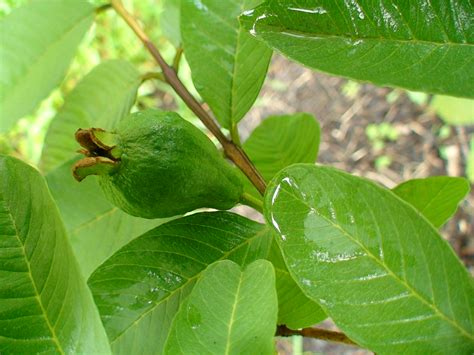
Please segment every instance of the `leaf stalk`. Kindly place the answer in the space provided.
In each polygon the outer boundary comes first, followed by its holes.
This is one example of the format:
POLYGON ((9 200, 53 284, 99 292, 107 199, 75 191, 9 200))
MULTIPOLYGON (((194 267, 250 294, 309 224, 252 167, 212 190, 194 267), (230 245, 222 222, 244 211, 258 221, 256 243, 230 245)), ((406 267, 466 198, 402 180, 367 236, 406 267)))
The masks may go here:
POLYGON ((287 337, 295 335, 299 335, 305 337, 334 342, 342 343, 344 344, 358 346, 358 345, 348 338, 345 334, 338 332, 328 330, 319 328, 305 328, 298 330, 294 330, 290 329, 284 325, 279 325, 276 332, 276 336, 280 336, 287 337))
POLYGON ((256 198, 250 194, 245 192, 244 192, 241 197, 241 203, 248 206, 253 208, 263 214, 263 203, 260 199, 256 198))
POLYGON ((172 66, 176 73, 177 73, 179 72, 179 68, 183 52, 183 48, 181 44, 176 50, 176 52, 173 60, 173 64, 172 66))

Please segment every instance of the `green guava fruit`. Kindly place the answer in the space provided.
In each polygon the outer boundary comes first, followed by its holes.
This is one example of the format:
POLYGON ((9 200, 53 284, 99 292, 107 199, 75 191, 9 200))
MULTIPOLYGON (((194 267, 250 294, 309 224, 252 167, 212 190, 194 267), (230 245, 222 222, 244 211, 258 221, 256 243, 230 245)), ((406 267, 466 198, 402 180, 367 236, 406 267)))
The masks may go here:
POLYGON ((206 135, 193 125, 175 113, 154 110, 133 113, 121 121, 115 131, 109 132, 95 128, 77 131, 76 139, 84 149, 80 151, 87 156, 73 166, 73 175, 79 181, 90 175, 98 175, 100 184, 108 200, 130 215, 146 218, 162 218, 186 213, 199 208, 230 209, 238 203, 243 191, 243 184, 236 168, 229 164, 206 135))

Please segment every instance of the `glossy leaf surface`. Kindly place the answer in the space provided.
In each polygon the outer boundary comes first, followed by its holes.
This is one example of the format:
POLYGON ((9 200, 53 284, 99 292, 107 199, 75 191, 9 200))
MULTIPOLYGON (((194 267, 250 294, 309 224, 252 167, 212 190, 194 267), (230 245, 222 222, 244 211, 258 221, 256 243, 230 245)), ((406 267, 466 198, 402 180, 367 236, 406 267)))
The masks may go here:
POLYGON ((283 324, 292 329, 298 329, 312 326, 322 321, 327 317, 325 313, 317 303, 305 295, 298 284, 294 281, 287 268, 276 240, 274 240, 271 247, 268 259, 274 266, 276 277, 276 285, 278 297, 278 325, 283 324))
POLYGON ((95 177, 91 177, 79 183, 72 177, 71 168, 75 159, 50 172, 46 177, 49 187, 62 215, 74 253, 79 263, 82 273, 86 278, 103 262, 119 249, 131 240, 167 220, 159 219, 149 220, 131 216, 123 212, 107 200, 95 177))
POLYGON ((71 249, 68 243, 65 230, 56 207, 43 179, 37 171, 19 160, 10 157, 0 156, 0 353, 98 353, 105 354, 110 352, 106 335, 89 290, 80 272, 71 249))
POLYGON ((122 60, 110 60, 102 63, 94 68, 90 73, 86 75, 66 98, 64 105, 52 122, 46 137, 40 165, 43 171, 48 172, 58 167, 75 156, 77 151, 80 147, 73 136, 79 128, 99 127, 108 130, 113 129, 120 120, 129 113, 131 108, 135 101, 138 87, 141 82, 140 73, 129 63, 122 60))
POLYGON ((241 12, 258 4, 258 0, 231 0, 227 1, 217 0, 182 0, 181 15, 181 33, 187 60, 191 68, 194 85, 200 94, 209 105, 220 123, 226 128, 230 128, 243 118, 254 102, 259 92, 265 78, 272 52, 267 46, 254 38, 239 24, 238 17, 241 12))
POLYGON ((394 193, 413 206, 431 222, 435 227, 439 228, 456 212, 458 205, 466 196, 470 189, 469 182, 464 178, 441 176, 439 177, 431 177, 423 179, 415 179, 404 182, 393 189, 394 193))
POLYGON ((88 280, 111 343, 112 349, 116 354, 149 353, 161 353, 170 329, 170 325, 183 299, 188 295, 197 279, 205 268, 215 261, 229 259, 243 266, 255 260, 265 258, 270 247, 271 237, 264 226, 234 214, 226 212, 201 213, 178 219, 155 228, 129 243, 117 252, 96 270, 88 280))
POLYGON ((268 0, 254 10, 244 13, 242 20, 248 30, 274 48, 292 59, 312 68, 337 75, 372 82, 376 84, 401 87, 416 91, 420 91, 465 97, 474 97, 474 27, 472 23, 473 4, 469 1, 405 1, 387 0, 376 2, 369 0, 304 0, 276 1, 268 0))
POLYGON ((271 263, 265 260, 259 260, 250 264, 242 271, 239 265, 229 260, 214 262, 203 272, 189 296, 182 305, 174 320, 166 346, 165 354, 275 354, 274 337, 276 326, 278 305, 275 287, 275 274, 271 263))
POLYGON ((0 131, 6 131, 12 127, 18 119, 32 112, 41 101, 61 82, 83 36, 92 23, 94 8, 86 1, 71 2, 51 1, 37 1, 28 4, 15 10, 0 21, 0 31, 1 35, 0 48, 0 104, 1 110, 0 131))
POLYGON ((448 244, 428 222, 411 206, 397 197, 391 192, 367 180, 352 176, 332 168, 300 164, 285 169, 271 182, 265 198, 266 219, 280 234, 279 242, 290 273, 308 296, 319 302, 324 310, 348 336, 358 343, 378 353, 468 353, 474 350, 473 320, 474 302, 474 282, 448 244))

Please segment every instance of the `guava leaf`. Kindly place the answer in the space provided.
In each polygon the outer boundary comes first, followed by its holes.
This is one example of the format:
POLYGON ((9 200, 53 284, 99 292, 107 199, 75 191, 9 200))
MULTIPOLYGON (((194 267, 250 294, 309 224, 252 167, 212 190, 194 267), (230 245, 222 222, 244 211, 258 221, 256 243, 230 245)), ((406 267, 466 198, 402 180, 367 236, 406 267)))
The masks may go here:
MULTIPOLYGON (((320 140, 320 127, 318 122, 312 115, 305 113, 290 114, 292 115, 271 116, 267 118, 255 129, 244 143, 243 148, 266 181, 269 182, 276 173, 287 166, 297 163, 314 163, 317 158, 320 140)), ((260 199, 261 195, 247 179, 244 179, 245 183, 245 190, 255 197, 260 199)))
POLYGON ((56 207, 43 179, 38 172, 26 164, 12 157, 0 156, 0 354, 17 353, 110 353, 107 337, 87 285, 81 274, 67 239, 65 230, 56 207))
POLYGON ((183 300, 188 295, 198 278, 206 267, 216 261, 229 259, 243 266, 267 256, 271 241, 271 237, 265 226, 228 212, 199 213, 171 221, 148 232, 124 246, 98 268, 88 280, 108 335, 114 353, 162 353, 173 319, 183 300))
POLYGON ((86 1, 71 2, 51 1, 35 1, 14 10, 0 21, 0 31, 1 35, 0 48, 0 104, 1 110, 0 131, 4 132, 10 129, 18 119, 32 112, 36 107, 62 80, 80 42, 85 33, 91 25, 93 20, 94 8, 86 1))
POLYGON ((305 113, 290 114, 292 115, 271 116, 265 119, 251 134, 248 139, 244 142, 243 147, 266 181, 270 181, 277 172, 290 165, 297 163, 314 163, 317 158, 319 148, 320 136, 320 127, 318 122, 312 115, 305 113))
POLYGON ((267 260, 271 261, 274 267, 276 276, 276 286, 278 298, 278 325, 285 325, 289 328, 294 329, 298 329, 312 326, 322 321, 327 318, 326 314, 316 302, 306 296, 301 289, 299 285, 295 282, 290 274, 282 256, 280 249, 275 239, 274 240, 267 260))
POLYGON ((177 48, 181 43, 180 21, 181 13, 181 0, 165 0, 163 3, 163 11, 160 17, 160 25, 164 36, 177 48))
POLYGON ((378 85, 394 86, 418 91, 474 98, 474 27, 472 23, 473 3, 469 1, 404 1, 386 0, 378 3, 369 0, 347 1, 317 0, 301 0, 279 1, 267 0, 252 11, 245 12, 242 18, 242 23, 252 34, 266 42, 271 47, 292 59, 317 70, 354 79, 373 82, 378 85))
POLYGON ((139 236, 145 232, 169 220, 170 219, 157 219, 151 220, 130 216, 113 205, 106 199, 95 177, 90 177, 79 183, 73 178, 71 171, 72 165, 78 159, 74 159, 48 173, 46 179, 49 187, 63 218, 74 253, 79 263, 82 273, 87 278, 103 262, 119 249, 131 240, 139 236))
POLYGON ((242 271, 239 265, 229 260, 223 260, 211 264, 201 275, 189 296, 180 308, 174 319, 165 349, 165 354, 271 354, 275 354, 274 336, 276 328, 278 305, 275 287, 275 274, 271 263, 265 260, 258 260, 251 263, 242 271))
POLYGON ((80 128, 98 127, 108 130, 113 129, 120 120, 128 114, 135 101, 138 88, 141 82, 140 73, 129 63, 122 60, 110 60, 102 63, 97 66, 81 80, 71 93, 66 97, 64 105, 52 121, 45 140, 40 164, 41 170, 47 173, 76 156, 79 146, 74 137, 75 132, 80 128))
POLYGON ((441 227, 456 211, 459 204, 466 196, 469 192, 470 188, 469 182, 465 178, 440 176, 438 177, 432 177, 421 179, 413 179, 405 182, 392 189, 395 194, 413 206, 422 214, 437 228, 441 227))
POLYGON ((299 164, 285 169, 278 174, 269 186, 265 198, 265 217, 280 236, 278 241, 290 273, 308 297, 318 302, 323 309, 353 341, 378 353, 471 353, 474 349, 474 282, 449 245, 426 219, 420 216, 418 211, 391 192, 367 180, 327 167, 299 164))
POLYGON ((238 17, 242 11, 256 5, 259 0, 233 0, 229 1, 215 0, 181 0, 181 34, 187 61, 191 69, 194 85, 199 93, 209 105, 222 126, 229 129, 243 118, 254 102, 260 90, 266 75, 272 52, 267 46, 254 38, 239 24, 238 17))

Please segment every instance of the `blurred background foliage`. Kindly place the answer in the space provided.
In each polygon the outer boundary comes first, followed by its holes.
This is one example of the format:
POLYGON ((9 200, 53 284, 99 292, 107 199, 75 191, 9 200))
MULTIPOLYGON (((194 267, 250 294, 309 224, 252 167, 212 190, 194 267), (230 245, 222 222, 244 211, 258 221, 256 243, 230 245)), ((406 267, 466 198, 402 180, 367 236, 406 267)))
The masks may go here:
MULTIPOLYGON (((64 98, 90 70, 104 60, 113 59, 125 59, 132 63, 143 75, 159 71, 156 64, 126 24, 109 9, 97 14, 95 23, 83 40, 75 58, 62 85, 47 98, 34 113, 18 121, 17 125, 7 134, 0 134, 0 153, 14 155, 34 165, 38 164, 45 135, 51 121, 64 102, 64 98)), ((180 42, 179 25, 179 0, 124 0, 125 6, 140 19, 141 24, 168 61, 172 61, 180 42)), ((452 126, 474 125, 474 101, 442 96, 434 96, 395 89, 385 96, 388 102, 394 102, 404 93, 416 104, 427 112, 435 112, 445 123, 439 134, 448 136, 452 126)), ((177 111, 183 116, 199 126, 203 127, 182 102, 166 84, 157 80, 147 80, 140 88, 134 110, 150 107, 160 107, 177 111)), ((382 169, 392 164, 392 159, 382 153, 386 142, 397 140, 399 133, 396 128, 387 123, 378 124, 374 123, 366 127, 367 142, 378 157, 374 164, 377 169, 382 169)), ((0 19, 16 8, 32 0, 0 0, 0 19)), ((189 68, 183 55, 180 68, 180 76, 188 88, 198 97, 197 91, 193 87, 189 68)), ((467 176, 474 182, 474 138, 470 136, 471 148, 465 162, 467 176)), ((356 97, 361 85, 353 81, 348 81, 341 89, 347 98, 356 97)), ((276 80, 269 85, 276 91, 285 91, 286 87, 276 80)), ((256 107, 271 104, 264 96, 256 102, 256 107)), ((89 0, 98 7, 106 3, 102 0, 89 0)), ((441 147, 440 152, 441 156, 446 155, 441 147)))
MULTIPOLYGON (((142 75, 159 72, 159 68, 132 31, 128 27, 112 10, 108 9, 97 14, 95 22, 84 38, 70 67, 66 77, 59 88, 53 91, 47 99, 43 101, 33 114, 19 120, 15 127, 6 134, 0 134, 0 153, 13 155, 34 165, 38 164, 45 135, 51 121, 62 105, 65 97, 87 73, 104 60, 115 59, 123 59, 128 61, 137 68, 142 75)), ((176 0, 159 1, 155 0, 124 0, 124 5, 141 20, 142 25, 168 62, 172 61, 179 45, 179 31, 176 31, 179 19, 176 0), (166 16, 162 15, 166 8, 166 16)), ((148 80, 140 86, 137 101, 132 111, 149 107, 160 107, 177 111, 184 117, 191 120, 200 127, 200 122, 193 116, 191 112, 165 83, 155 80, 148 80)), ((4 17, 14 9, 29 2, 31 0, 0 0, 0 18, 4 17)), ((185 84, 194 94, 198 96, 192 84, 189 68, 183 55, 181 60, 180 75, 185 84)), ((104 1, 98 0, 89 1, 99 7, 104 5, 104 1)))
MULTIPOLYGON (((34 113, 18 121, 17 125, 8 134, 0 134, 0 153, 14 155, 34 165, 38 164, 45 135, 51 121, 64 102, 64 98, 90 70, 104 60, 113 59, 124 59, 130 61, 143 75, 159 71, 156 64, 127 25, 110 10, 105 10, 97 14, 95 23, 82 42, 64 81, 37 109, 34 113)), ((162 52, 166 60, 171 63, 180 43, 179 24, 179 0, 143 0, 139 1, 125 0, 124 5, 140 19, 142 26, 162 52)), ((386 97, 386 101, 394 103, 404 93, 417 105, 427 112, 435 113, 446 123, 439 131, 440 136, 448 136, 452 127, 474 125, 474 101, 443 96, 432 96, 424 93, 406 92, 394 88, 386 97)), ((199 122, 166 84, 157 80, 147 80, 140 87, 134 110, 150 107, 160 107, 177 111, 183 116, 203 128, 199 122)), ((388 123, 374 124, 366 126, 367 141, 377 158, 374 165, 378 169, 382 169, 392 164, 392 159, 383 153, 384 143, 397 140, 399 132, 388 123)), ((31 0, 0 0, 0 19, 15 9, 31 0)), ((474 183, 474 137, 470 137, 470 150, 465 160, 467 177, 474 183)), ((180 76, 188 88, 198 97, 197 91, 193 87, 189 68, 183 55, 180 67, 180 76)), ((353 81, 348 81, 342 88, 343 94, 349 98, 356 97, 361 85, 353 81)), ((269 83, 274 91, 286 91, 286 86, 276 81, 269 83)), ((270 104, 262 96, 256 103, 257 107, 270 104)), ((89 0, 98 7, 105 4, 103 0, 89 0)), ((449 158, 441 146, 439 155, 449 158)))

